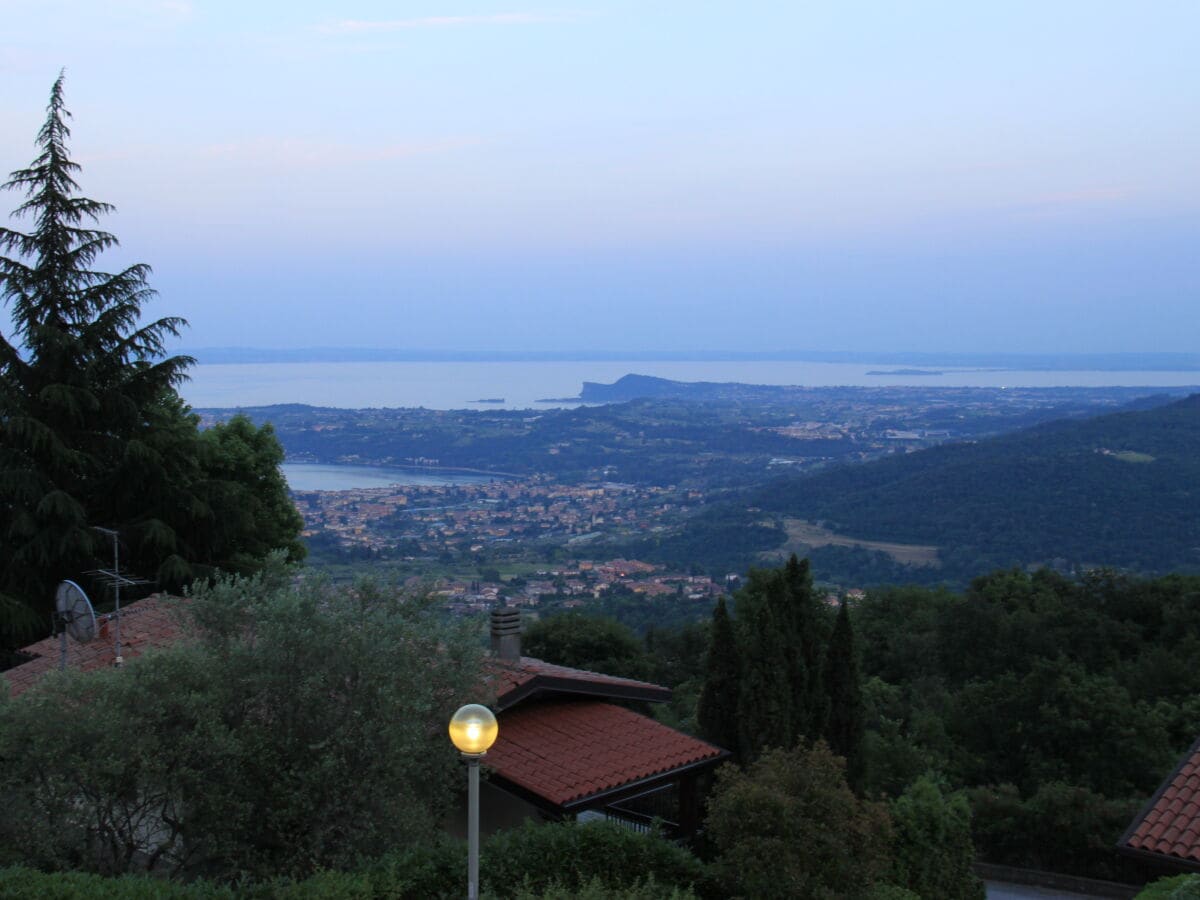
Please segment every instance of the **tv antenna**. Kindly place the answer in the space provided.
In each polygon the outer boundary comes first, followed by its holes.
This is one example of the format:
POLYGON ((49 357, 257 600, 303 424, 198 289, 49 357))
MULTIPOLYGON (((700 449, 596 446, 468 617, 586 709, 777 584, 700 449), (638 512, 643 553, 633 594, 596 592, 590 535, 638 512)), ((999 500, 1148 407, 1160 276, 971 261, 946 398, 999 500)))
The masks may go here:
POLYGON ((115 599, 114 612, 106 618, 114 621, 114 666, 119 667, 123 664, 121 637, 121 586, 134 587, 152 583, 145 579, 125 576, 120 573, 119 560, 119 534, 116 530, 92 525, 92 529, 110 537, 112 541, 113 565, 111 569, 97 569, 88 573, 102 581, 113 589, 115 599))
POLYGON ((67 664, 68 650, 67 635, 79 643, 88 643, 96 637, 97 625, 93 606, 83 589, 73 581, 65 580, 58 585, 55 596, 56 616, 61 627, 60 638, 60 669, 65 671, 67 664))

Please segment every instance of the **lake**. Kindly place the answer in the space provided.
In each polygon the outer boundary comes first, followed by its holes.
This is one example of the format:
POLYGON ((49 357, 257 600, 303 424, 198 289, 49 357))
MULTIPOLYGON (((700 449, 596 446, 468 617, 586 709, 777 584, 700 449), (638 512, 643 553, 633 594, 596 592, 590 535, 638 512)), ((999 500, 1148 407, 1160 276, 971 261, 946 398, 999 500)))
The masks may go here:
POLYGON ((1038 371, 940 368, 937 375, 867 374, 898 367, 865 364, 782 361, 525 361, 517 362, 362 362, 217 364, 194 366, 180 392, 192 407, 240 407, 292 403, 344 408, 387 407, 423 407, 431 409, 545 408, 578 406, 578 402, 537 403, 540 399, 577 397, 584 381, 610 383, 627 374, 634 373, 682 381, 738 382, 748 384, 822 386, 1089 387, 1121 386, 1172 387, 1200 384, 1200 371, 1038 371), (499 403, 479 403, 484 399, 503 400, 499 403))
POLYGON ((338 491, 368 488, 381 488, 393 485, 435 485, 476 484, 496 480, 494 476, 439 469, 365 466, 305 463, 283 463, 280 468, 290 488, 296 491, 338 491))

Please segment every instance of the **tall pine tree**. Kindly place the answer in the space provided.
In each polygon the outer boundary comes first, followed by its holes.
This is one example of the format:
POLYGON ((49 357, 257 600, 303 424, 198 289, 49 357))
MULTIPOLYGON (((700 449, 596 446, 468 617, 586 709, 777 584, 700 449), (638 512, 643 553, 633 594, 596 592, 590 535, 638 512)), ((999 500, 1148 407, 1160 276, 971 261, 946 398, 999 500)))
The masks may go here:
MULTIPOLYGON (((142 306, 154 294, 148 284, 149 267, 139 263, 112 274, 95 267, 100 256, 118 243, 113 235, 94 227, 112 206, 76 195, 79 166, 68 157, 69 134, 61 74, 52 87, 46 120, 36 137, 39 154, 29 167, 15 171, 3 188, 25 194, 13 217, 30 222, 30 231, 0 228, 0 262, 0 297, 11 313, 11 337, 0 336, 0 613, 10 625, 17 609, 44 615, 51 607, 54 583, 106 563, 107 546, 94 529, 97 525, 120 531, 127 566, 172 588, 192 576, 191 562, 219 563, 212 538, 214 510, 208 501, 230 482, 215 464, 206 467, 197 422, 175 391, 192 359, 165 354, 165 342, 187 323, 175 316, 142 323, 142 306)), ((274 503, 271 511, 284 517, 293 542, 299 527, 299 517, 274 503)), ((241 472, 233 481, 247 491, 263 481, 254 472, 241 472)), ((12 642, 14 628, 0 638, 12 642)), ((286 499, 281 480, 275 488, 286 499)))
POLYGON ((714 609, 705 677, 697 708, 697 721, 702 738, 736 754, 739 748, 738 711, 740 688, 740 663, 733 623, 728 613, 725 599, 722 595, 714 609))
POLYGON ((0 294, 10 309, 16 345, 0 336, 0 381, 3 385, 0 451, 2 536, 0 548, 0 592, 38 606, 48 606, 53 583, 91 566, 99 545, 93 525, 115 525, 119 494, 136 492, 151 480, 146 470, 158 462, 153 449, 137 439, 180 411, 173 391, 190 359, 164 356, 164 340, 186 323, 169 317, 143 325, 139 322, 142 303, 150 296, 147 266, 138 263, 112 275, 92 267, 99 256, 118 242, 110 233, 90 227, 113 208, 108 204, 76 196, 78 165, 69 159, 66 144, 69 133, 60 76, 53 85, 47 117, 35 140, 41 151, 30 167, 13 172, 4 189, 23 191, 26 197, 13 216, 32 220, 30 232, 0 229, 0 248, 14 256, 0 256, 0 294))
POLYGON ((847 603, 843 600, 840 607, 827 651, 824 676, 829 702, 829 708, 826 726, 826 739, 833 752, 845 758, 847 763, 847 781, 855 791, 861 790, 864 773, 863 739, 864 731, 864 713, 852 627, 847 603))

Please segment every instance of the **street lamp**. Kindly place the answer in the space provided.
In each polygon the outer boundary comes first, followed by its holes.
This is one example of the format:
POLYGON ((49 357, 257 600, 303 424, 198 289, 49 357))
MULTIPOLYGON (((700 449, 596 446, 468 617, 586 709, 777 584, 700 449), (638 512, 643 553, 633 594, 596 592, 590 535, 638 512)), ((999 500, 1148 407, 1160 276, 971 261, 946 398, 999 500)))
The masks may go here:
POLYGON ((452 717, 449 724, 449 733, 452 742, 462 755, 468 766, 469 793, 468 800, 468 835, 469 851, 468 874, 468 900, 478 900, 479 892, 479 760, 494 743, 498 735, 498 724, 495 717, 487 707, 477 704, 469 704, 460 708, 452 717))

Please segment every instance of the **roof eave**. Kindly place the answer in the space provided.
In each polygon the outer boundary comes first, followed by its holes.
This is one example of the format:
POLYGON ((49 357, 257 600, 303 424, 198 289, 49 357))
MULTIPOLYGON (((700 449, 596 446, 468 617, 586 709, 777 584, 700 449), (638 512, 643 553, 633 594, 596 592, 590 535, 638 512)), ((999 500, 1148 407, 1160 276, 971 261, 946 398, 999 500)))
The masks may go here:
POLYGON ((549 813, 557 815, 569 815, 600 805, 604 805, 643 792, 659 783, 665 783, 683 775, 710 767, 726 760, 730 755, 728 751, 721 750, 718 754, 680 766, 573 799, 561 804, 543 796, 532 789, 511 780, 494 770, 489 769, 488 774, 489 781, 549 813))
POLYGON ((668 702, 673 694, 670 689, 651 685, 619 684, 538 674, 522 684, 496 697, 496 710, 500 712, 532 697, 544 694, 562 694, 630 701, 668 702))

